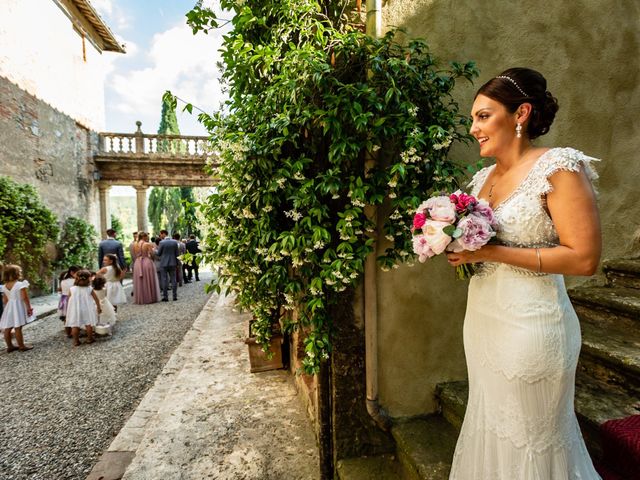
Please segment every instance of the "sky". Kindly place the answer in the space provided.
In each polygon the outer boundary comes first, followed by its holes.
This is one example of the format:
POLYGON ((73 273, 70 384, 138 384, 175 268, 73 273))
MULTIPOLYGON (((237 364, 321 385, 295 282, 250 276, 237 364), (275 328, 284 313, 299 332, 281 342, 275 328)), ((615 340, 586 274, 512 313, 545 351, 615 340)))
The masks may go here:
MULTIPOLYGON (((218 51, 221 45, 223 31, 217 30, 206 35, 201 33, 194 35, 186 23, 185 15, 195 4, 197 0, 89 0, 121 43, 125 44, 126 54, 106 52, 108 62, 105 86, 106 118, 106 130, 114 132, 135 132, 137 119, 142 122, 142 132, 155 133, 159 127, 162 98, 163 93, 167 90, 209 113, 217 110, 224 97, 219 82, 220 72, 216 65, 220 58, 218 51)), ((183 103, 178 102, 178 122, 182 135, 207 135, 206 129, 197 122, 197 109, 192 116, 186 112, 181 112, 183 103)), ((218 2, 210 0, 204 4, 215 7, 218 2)))

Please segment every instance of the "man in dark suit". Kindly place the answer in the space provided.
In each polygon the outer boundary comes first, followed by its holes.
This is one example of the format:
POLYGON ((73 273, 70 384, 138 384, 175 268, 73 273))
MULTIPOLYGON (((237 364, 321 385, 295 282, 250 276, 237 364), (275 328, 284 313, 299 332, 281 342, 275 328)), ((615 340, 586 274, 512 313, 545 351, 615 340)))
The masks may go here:
POLYGON ((165 230, 160 230, 160 236, 162 239, 159 244, 157 250, 157 254, 160 259, 160 274, 162 294, 162 301, 168 301, 168 283, 171 282, 173 294, 173 300, 177 301, 177 285, 176 276, 177 258, 179 254, 179 246, 177 241, 167 237, 169 233, 165 230))
POLYGON ((106 231, 107 235, 107 239, 103 240, 99 243, 98 260, 98 268, 102 267, 103 258, 107 254, 114 254, 118 258, 119 266, 123 271, 126 267, 122 243, 115 238, 117 232, 111 228, 106 231))
POLYGON ((190 262, 185 262, 187 273, 187 280, 191 282, 193 274, 195 271, 195 281, 199 281, 198 263, 195 255, 202 252, 196 239, 195 240, 195 235, 189 235, 189 239, 186 243, 186 251, 195 256, 190 262))

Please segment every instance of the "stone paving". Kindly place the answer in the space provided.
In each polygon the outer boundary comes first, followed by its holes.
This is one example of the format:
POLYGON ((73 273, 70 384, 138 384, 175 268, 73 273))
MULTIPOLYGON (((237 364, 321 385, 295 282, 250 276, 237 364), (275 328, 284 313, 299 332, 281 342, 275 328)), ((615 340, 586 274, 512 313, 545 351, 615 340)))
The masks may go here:
MULTIPOLYGON (((7 353, 0 347, 0 402, 4 418, 0 425, 0 480, 84 480, 150 388, 210 298, 203 290, 204 283, 212 278, 211 273, 203 273, 203 282, 191 283, 179 289, 177 302, 161 302, 149 305, 122 305, 118 312, 118 324, 113 337, 100 337, 91 345, 83 344, 75 348, 64 334, 63 325, 55 312, 24 327, 25 341, 35 347, 32 351, 7 353)), ((58 299, 38 299, 41 306, 54 309, 58 299)))
POLYGON ((197 480, 204 479, 237 480, 313 480, 319 478, 318 457, 314 434, 290 375, 285 370, 250 374, 247 351, 243 332, 249 316, 234 311, 232 299, 213 295, 133 415, 111 444, 87 480, 197 480))

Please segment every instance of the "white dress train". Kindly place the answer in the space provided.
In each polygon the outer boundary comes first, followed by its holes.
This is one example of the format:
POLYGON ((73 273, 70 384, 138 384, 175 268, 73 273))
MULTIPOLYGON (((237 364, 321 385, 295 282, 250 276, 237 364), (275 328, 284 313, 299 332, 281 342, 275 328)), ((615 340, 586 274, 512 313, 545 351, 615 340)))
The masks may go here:
MULTIPOLYGON (((469 377, 469 397, 467 409, 453 459, 450 480, 600 480, 585 446, 574 411, 575 374, 581 343, 580 324, 566 292, 563 275, 541 274, 505 264, 484 263, 470 282, 463 337, 469 377)), ((545 195, 553 189, 548 178, 559 170, 577 172, 583 167, 591 180, 597 177, 590 164, 593 159, 572 148, 555 148, 544 153, 513 193, 494 209, 499 224, 497 238, 501 244, 520 247, 550 247, 558 245, 558 235, 545 207, 545 195)), ((493 166, 478 171, 471 183, 471 193, 477 196, 493 166)))

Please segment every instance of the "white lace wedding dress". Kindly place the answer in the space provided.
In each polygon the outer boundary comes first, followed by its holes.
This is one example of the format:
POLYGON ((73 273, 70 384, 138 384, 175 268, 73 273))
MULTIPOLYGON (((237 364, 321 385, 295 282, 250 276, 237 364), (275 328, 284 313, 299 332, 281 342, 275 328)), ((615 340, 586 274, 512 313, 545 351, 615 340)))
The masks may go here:
MULTIPOLYGON (((585 446, 574 411, 574 390, 576 366, 581 344, 580 325, 567 294, 562 275, 537 273, 505 264, 484 263, 470 282, 464 329, 464 344, 469 376, 469 401, 454 456, 450 480, 590 480, 599 479, 585 446)), ((558 236, 544 205, 545 194, 553 190, 548 178, 559 170, 577 172, 583 166, 591 179, 597 178, 590 165, 593 159, 572 148, 555 148, 544 153, 514 192, 494 209, 499 224, 497 238, 502 244, 520 247, 550 247, 558 244, 558 236)), ((471 183, 471 193, 477 196, 493 166, 478 171, 471 183)))

